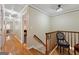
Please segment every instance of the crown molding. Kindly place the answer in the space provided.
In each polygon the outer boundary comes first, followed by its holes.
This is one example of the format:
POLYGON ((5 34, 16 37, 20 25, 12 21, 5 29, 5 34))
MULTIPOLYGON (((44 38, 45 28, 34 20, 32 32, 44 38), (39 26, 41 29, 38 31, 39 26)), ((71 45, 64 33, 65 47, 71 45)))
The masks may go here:
POLYGON ((45 11, 44 11, 41 9, 35 6, 31 5, 28 6, 38 11, 43 14, 48 15, 46 16, 50 16, 50 14, 49 14, 45 11))
POLYGON ((74 9, 67 11, 57 14, 56 15, 52 14, 52 15, 48 13, 45 11, 44 11, 36 6, 35 6, 31 4, 31 5, 28 6, 30 7, 37 10, 42 13, 48 16, 55 17, 53 16, 58 16, 70 13, 74 12, 78 12, 79 10, 79 8, 74 9))

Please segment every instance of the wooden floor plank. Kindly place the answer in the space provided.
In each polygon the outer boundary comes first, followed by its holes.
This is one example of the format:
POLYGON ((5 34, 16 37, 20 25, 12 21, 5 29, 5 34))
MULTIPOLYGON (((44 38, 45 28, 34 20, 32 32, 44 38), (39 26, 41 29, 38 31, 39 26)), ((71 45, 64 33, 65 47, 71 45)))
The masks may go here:
POLYGON ((21 44, 21 43, 17 37, 15 36, 9 40, 6 41, 5 44, 2 49, 4 52, 8 52, 12 54, 21 55, 31 55, 31 51, 30 53, 29 49, 27 49, 27 47, 23 44, 21 44))
POLYGON ((44 54, 36 49, 32 48, 31 47, 30 52, 34 55, 44 55, 44 54))

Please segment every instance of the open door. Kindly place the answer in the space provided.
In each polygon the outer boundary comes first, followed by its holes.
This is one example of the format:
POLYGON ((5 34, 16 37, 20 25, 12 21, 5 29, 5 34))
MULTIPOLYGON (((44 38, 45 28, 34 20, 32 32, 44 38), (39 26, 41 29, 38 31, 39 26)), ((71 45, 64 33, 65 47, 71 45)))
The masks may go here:
POLYGON ((24 11, 23 14, 22 18, 23 22, 23 29, 24 33, 22 34, 24 34, 24 38, 23 43, 27 43, 27 37, 28 33, 27 35, 28 29, 28 24, 29 18, 28 20, 28 15, 27 11, 24 11))

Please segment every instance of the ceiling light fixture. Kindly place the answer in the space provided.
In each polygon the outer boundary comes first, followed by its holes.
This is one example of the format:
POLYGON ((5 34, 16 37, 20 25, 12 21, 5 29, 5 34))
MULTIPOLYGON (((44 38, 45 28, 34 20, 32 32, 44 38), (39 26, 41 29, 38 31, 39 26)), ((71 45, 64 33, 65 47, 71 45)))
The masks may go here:
POLYGON ((60 4, 59 6, 58 4, 58 9, 57 7, 56 12, 60 12, 64 10, 63 9, 60 4))
POLYGON ((16 14, 14 10, 14 6, 13 4, 11 11, 11 15, 16 14))

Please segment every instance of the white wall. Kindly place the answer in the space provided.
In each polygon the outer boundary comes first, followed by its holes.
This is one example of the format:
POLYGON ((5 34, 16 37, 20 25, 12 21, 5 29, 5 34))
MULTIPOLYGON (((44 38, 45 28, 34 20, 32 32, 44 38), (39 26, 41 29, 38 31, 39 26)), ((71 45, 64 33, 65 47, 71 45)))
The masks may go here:
POLYGON ((65 14, 53 17, 50 17, 46 15, 31 7, 30 6, 28 12, 29 10, 29 23, 28 28, 29 26, 27 37, 27 42, 29 47, 37 47, 37 48, 41 47, 42 49, 42 46, 38 43, 37 42, 33 37, 34 33, 36 35, 45 43, 46 38, 45 37, 45 33, 59 30, 68 31, 79 31, 79 11, 65 14))
POLYGON ((34 46, 39 48, 41 46, 39 45, 36 43, 35 44, 35 40, 33 38, 34 33, 36 35, 45 43, 45 33, 49 31, 49 16, 46 15, 31 7, 29 7, 29 24, 28 28, 29 26, 28 37, 27 35, 28 40, 26 41, 28 41, 28 45, 31 47, 34 46))
POLYGON ((75 12, 64 14, 59 16, 51 17, 50 18, 51 28, 50 26, 52 32, 53 31, 61 30, 68 31, 79 31, 79 11, 76 12, 75 12))

